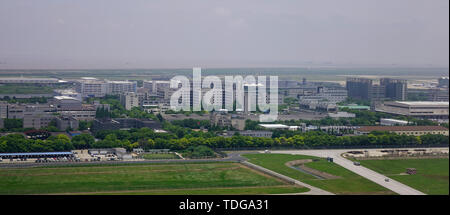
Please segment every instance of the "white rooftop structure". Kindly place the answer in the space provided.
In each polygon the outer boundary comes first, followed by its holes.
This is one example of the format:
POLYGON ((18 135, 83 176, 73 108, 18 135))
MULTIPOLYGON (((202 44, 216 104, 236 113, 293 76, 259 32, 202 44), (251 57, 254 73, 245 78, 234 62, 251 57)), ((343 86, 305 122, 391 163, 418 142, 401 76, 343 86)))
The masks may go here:
POLYGON ((291 127, 286 125, 280 124, 259 124, 259 126, 269 129, 288 129, 291 127))
POLYGON ((54 99, 61 100, 79 100, 75 98, 74 97, 66 96, 54 96, 54 99))
POLYGON ((380 125, 394 126, 395 125, 407 125, 408 123, 408 121, 394 119, 382 118, 380 120, 380 125))
POLYGON ((449 102, 444 102, 436 101, 438 102, 428 101, 396 101, 396 103, 401 104, 412 106, 449 106, 449 102))
POLYGON ((91 77, 81 77, 82 80, 97 80, 97 78, 91 77))

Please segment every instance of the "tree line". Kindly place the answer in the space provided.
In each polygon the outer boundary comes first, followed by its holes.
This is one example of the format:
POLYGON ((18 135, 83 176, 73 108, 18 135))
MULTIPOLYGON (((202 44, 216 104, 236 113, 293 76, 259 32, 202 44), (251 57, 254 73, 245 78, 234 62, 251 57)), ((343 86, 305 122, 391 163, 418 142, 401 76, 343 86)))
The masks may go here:
POLYGON ((177 133, 157 133, 150 129, 146 128, 132 129, 128 131, 119 130, 109 131, 101 131, 94 136, 99 139, 96 142, 93 135, 87 134, 77 135, 70 140, 67 136, 63 135, 53 136, 45 140, 38 140, 26 139, 22 134, 12 134, 0 137, 0 152, 33 152, 56 151, 66 151, 76 149, 123 147, 130 151, 134 148, 153 149, 168 149, 180 151, 186 150, 191 147, 204 146, 215 149, 251 148, 274 147, 294 147, 298 148, 331 147, 352 147, 365 146, 365 147, 386 145, 384 146, 414 146, 421 145, 425 146, 442 145, 448 145, 449 141, 449 137, 442 135, 434 135, 430 134, 419 136, 398 135, 394 133, 380 132, 374 132, 368 135, 352 136, 336 136, 327 134, 323 132, 315 131, 298 134, 291 136, 282 136, 274 138, 254 137, 242 136, 238 134, 231 137, 224 137, 215 135, 210 132, 198 132, 190 130, 177 133))

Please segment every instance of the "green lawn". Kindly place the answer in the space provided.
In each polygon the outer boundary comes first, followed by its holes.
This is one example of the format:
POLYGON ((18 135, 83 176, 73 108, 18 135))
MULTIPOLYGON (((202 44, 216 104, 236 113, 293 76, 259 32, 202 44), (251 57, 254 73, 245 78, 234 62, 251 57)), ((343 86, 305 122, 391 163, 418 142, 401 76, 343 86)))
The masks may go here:
POLYGON ((154 153, 150 153, 148 154, 144 154, 143 153, 142 158, 150 160, 155 159, 179 159, 179 158, 176 154, 172 153, 160 153, 156 154, 154 153))
POLYGON ((4 85, 0 85, 0 94, 48 94, 53 92, 52 88, 48 87, 44 87, 31 85, 24 84, 18 85, 20 84, 2 84, 4 85))
POLYGON ((362 160, 358 161, 364 166, 394 179, 409 186, 410 186, 427 194, 442 195, 449 195, 449 159, 409 159, 387 160, 362 160), (417 175, 399 175, 406 172, 406 168, 417 168, 417 175))
POLYGON ((263 175, 236 163, 220 163, 186 164, 176 163, 178 164, 139 165, 95 166, 57 167, 45 168, 41 167, 29 168, 0 168, 0 194, 64 194, 89 193, 93 194, 104 193, 137 194, 260 194, 304 192, 309 189, 290 186, 274 178, 263 175))
POLYGON ((393 192, 356 174, 334 163, 329 163, 324 159, 315 157, 299 155, 279 154, 247 154, 242 156, 249 158, 249 162, 253 163, 298 180, 311 185, 328 191, 337 194, 394 194, 393 192), (296 160, 300 160, 302 159, 319 159, 319 161, 305 164, 308 167, 340 177, 337 179, 318 179, 313 176, 289 167, 285 165, 286 162, 296 160))
POLYGON ((123 192, 95 193, 95 195, 258 195, 292 193, 301 193, 309 191, 309 188, 286 185, 281 186, 275 186, 253 187, 245 187, 225 188, 189 189, 179 189, 157 190, 145 190, 137 192, 123 192))

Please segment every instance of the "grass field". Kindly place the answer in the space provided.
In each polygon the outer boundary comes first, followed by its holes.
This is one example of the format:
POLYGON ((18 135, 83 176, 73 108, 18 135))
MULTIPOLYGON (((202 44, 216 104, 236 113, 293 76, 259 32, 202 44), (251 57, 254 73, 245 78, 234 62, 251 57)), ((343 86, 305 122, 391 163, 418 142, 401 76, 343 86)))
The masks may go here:
POLYGON ((401 159, 397 160, 362 160, 358 161, 364 166, 385 175, 414 188, 427 194, 445 195, 449 195, 449 159, 401 159), (417 175, 404 175, 406 168, 417 168, 417 175))
POLYGON ((337 194, 369 194, 367 195, 376 194, 394 194, 393 192, 370 181, 336 164, 327 162, 325 159, 308 156, 299 155, 277 154, 246 154, 245 157, 249 158, 249 162, 253 163, 298 180, 311 185, 331 192, 337 194), (289 167, 285 165, 286 162, 296 160, 300 160, 302 159, 319 159, 319 161, 305 164, 308 167, 340 177, 336 179, 318 179, 311 175, 289 167))
POLYGON ((143 153, 142 158, 150 160, 157 159, 179 159, 179 158, 176 154, 172 153, 163 153, 165 154, 161 153, 157 154, 155 153, 151 153, 153 154, 144 154, 143 153))
POLYGON ((30 85, 7 84, 6 84, 2 85, 0 85, 0 94, 48 94, 53 92, 53 90, 49 87, 45 87, 30 85))
POLYGON ((300 193, 308 191, 308 188, 290 186, 272 177, 267 176, 236 163, 218 163, 186 164, 176 163, 178 164, 136 165, 79 166, 20 168, 6 168, 0 169, 0 194, 121 194, 244 194, 300 193))

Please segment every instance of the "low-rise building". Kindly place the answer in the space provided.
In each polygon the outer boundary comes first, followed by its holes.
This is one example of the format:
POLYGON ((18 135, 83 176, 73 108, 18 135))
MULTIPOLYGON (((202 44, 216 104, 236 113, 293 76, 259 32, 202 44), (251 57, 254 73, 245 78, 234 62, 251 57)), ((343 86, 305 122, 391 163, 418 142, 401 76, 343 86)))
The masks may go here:
POLYGON ((95 132, 103 130, 117 130, 122 129, 141 128, 145 127, 155 129, 159 129, 161 128, 161 124, 160 122, 148 119, 144 119, 124 118, 116 118, 114 119, 98 119, 94 120, 92 128, 92 131, 95 132))
POLYGON ((344 109, 346 108, 352 110, 370 110, 370 106, 367 106, 352 104, 348 105, 346 105, 338 106, 339 109, 344 109))
POLYGON ((397 101, 391 102, 385 102, 375 108, 376 111, 381 112, 398 115, 429 119, 448 119, 449 115, 449 102, 429 102, 419 101, 415 102, 397 101))
POLYGON ((55 120, 55 115, 52 114, 47 112, 36 112, 32 111, 34 112, 26 112, 24 113, 23 122, 23 128, 32 128, 39 129, 44 127, 48 127, 53 120, 55 120))
POLYGON ((64 89, 60 90, 58 89, 53 91, 58 95, 56 96, 62 96, 71 97, 76 99, 80 101, 82 101, 82 97, 81 93, 79 93, 72 89, 64 89))
POLYGON ((58 129, 59 130, 63 131, 69 129, 74 130, 78 130, 79 125, 79 121, 73 117, 69 116, 59 116, 55 118, 56 120, 56 126, 58 129))
POLYGON ((289 126, 281 124, 260 124, 258 125, 266 129, 273 130, 291 130, 293 131, 301 129, 301 126, 289 126))
POLYGON ((440 134, 448 136, 450 130, 446 128, 441 126, 363 126, 355 130, 357 131, 354 133, 360 135, 368 134, 371 132, 375 131, 388 132, 392 132, 401 135, 410 135, 419 136, 427 134, 440 134))
POLYGON ((357 115, 353 113, 343 112, 338 112, 336 113, 328 113, 328 116, 332 118, 355 118, 356 116, 357 115))
POLYGON ((272 131, 259 131, 248 130, 244 131, 228 131, 222 134, 222 136, 226 137, 230 137, 236 135, 234 134, 238 133, 242 136, 256 137, 260 137, 271 138, 273 133, 272 131))
POLYGON ((81 110, 82 108, 82 102, 76 98, 67 96, 55 96, 54 99, 54 103, 55 107, 59 110, 81 110))

